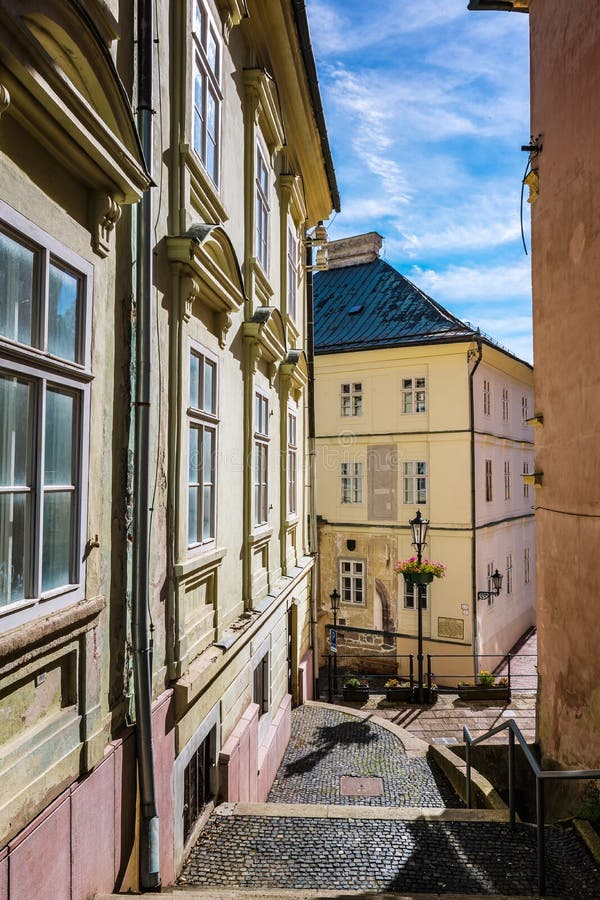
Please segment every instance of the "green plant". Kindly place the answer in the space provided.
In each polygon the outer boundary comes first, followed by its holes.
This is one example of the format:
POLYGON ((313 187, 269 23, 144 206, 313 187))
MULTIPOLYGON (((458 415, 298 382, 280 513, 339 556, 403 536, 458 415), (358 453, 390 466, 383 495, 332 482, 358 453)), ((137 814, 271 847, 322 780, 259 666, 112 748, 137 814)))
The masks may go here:
POLYGON ((430 561, 426 559, 419 563, 416 557, 412 557, 404 561, 398 561, 394 566, 394 571, 398 574, 411 573, 430 574, 438 578, 445 577, 447 567, 443 564, 430 561))
POLYGON ((410 687, 410 682, 402 681, 395 678, 390 678, 385 682, 384 686, 386 689, 401 688, 406 688, 410 687))
POLYGON ((479 684, 483 686, 490 687, 495 684, 495 678, 489 671, 483 670, 478 673, 479 684))
POLYGON ((507 677, 503 677, 496 680, 496 685, 500 687, 508 687, 509 683, 507 677))
POLYGON ((344 683, 344 687, 350 689, 359 689, 368 687, 368 683, 364 680, 358 677, 350 676, 344 683))

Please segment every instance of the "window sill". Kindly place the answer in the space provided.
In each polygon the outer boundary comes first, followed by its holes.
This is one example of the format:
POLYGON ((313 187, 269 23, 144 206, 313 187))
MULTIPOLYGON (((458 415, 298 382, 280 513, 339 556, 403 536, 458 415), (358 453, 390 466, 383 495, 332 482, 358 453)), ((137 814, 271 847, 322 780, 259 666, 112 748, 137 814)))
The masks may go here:
POLYGON ((286 519, 284 523, 284 528, 289 531, 296 527, 300 521, 297 514, 293 514, 286 519))
POLYGON ((267 543, 271 538, 273 534, 273 528, 268 526, 264 527, 260 525, 253 533, 248 536, 248 542, 250 546, 257 547, 267 543))
POLYGON ((271 300, 274 295, 274 291, 270 283, 268 276, 258 259, 255 256, 252 260, 252 267, 253 271, 257 297, 261 304, 268 306, 271 300))
POLYGON ((192 206, 200 213, 203 221, 218 224, 224 223, 229 219, 229 215, 220 198, 219 190, 205 170, 199 158, 189 144, 183 143, 180 147, 180 152, 191 174, 190 187, 190 198, 192 206))
POLYGON ((197 552, 192 556, 183 562, 179 563, 174 566, 174 577, 178 580, 183 579, 202 570, 208 570, 217 568, 221 563, 227 552, 227 548, 214 548, 197 552))

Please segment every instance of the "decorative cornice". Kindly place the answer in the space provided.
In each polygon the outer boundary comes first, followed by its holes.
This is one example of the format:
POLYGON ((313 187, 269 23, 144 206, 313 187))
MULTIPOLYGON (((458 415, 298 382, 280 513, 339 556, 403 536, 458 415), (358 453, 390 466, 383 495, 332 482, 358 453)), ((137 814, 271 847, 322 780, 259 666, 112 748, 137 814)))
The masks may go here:
POLYGON ((258 362, 261 358, 267 363, 269 379, 273 380, 275 373, 275 366, 285 357, 285 331, 281 314, 276 307, 259 307, 249 321, 243 323, 243 335, 249 346, 250 358, 250 367, 253 372, 258 362))
POLYGON ((218 0, 218 7, 223 26, 223 35, 227 41, 231 29, 239 24, 244 17, 248 15, 246 7, 245 0, 218 0))
POLYGON ((278 181, 282 198, 282 203, 285 213, 289 212, 298 227, 307 219, 307 213, 302 190, 302 181, 300 176, 285 173, 278 176, 278 181))
POLYGON ((244 74, 244 82, 247 98, 256 105, 258 122, 271 154, 279 151, 285 143, 285 136, 283 124, 279 112, 279 102, 275 81, 262 69, 245 69, 244 74))
POLYGON ((11 100, 9 91, 4 85, 0 83, 0 118, 10 105, 11 100))
POLYGON ((285 359, 281 364, 279 368, 280 377, 284 385, 287 386, 289 391, 294 393, 298 400, 301 392, 308 382, 308 364, 306 355, 302 349, 290 349, 285 359))

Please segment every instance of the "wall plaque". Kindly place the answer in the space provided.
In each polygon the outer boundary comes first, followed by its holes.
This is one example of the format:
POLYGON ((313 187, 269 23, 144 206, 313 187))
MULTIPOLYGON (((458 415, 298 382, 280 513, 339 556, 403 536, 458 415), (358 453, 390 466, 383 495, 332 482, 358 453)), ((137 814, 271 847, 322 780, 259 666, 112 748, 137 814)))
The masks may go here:
POLYGON ((453 639, 464 640, 464 620, 462 619, 445 617, 438 617, 438 636, 453 639))

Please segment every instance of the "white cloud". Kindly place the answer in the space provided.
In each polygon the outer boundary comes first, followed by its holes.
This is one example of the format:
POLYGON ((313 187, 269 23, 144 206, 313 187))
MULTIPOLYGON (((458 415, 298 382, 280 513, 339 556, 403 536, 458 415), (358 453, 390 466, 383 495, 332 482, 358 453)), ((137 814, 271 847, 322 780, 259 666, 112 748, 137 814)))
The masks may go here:
POLYGON ((531 294, 530 269, 528 257, 521 261, 508 265, 495 266, 482 264, 478 266, 456 265, 441 269, 425 268, 414 266, 403 273, 424 291, 442 303, 455 302, 466 304, 470 301, 476 301, 481 304, 480 309, 485 309, 485 304, 492 302, 506 303, 517 299, 528 303, 531 294))

